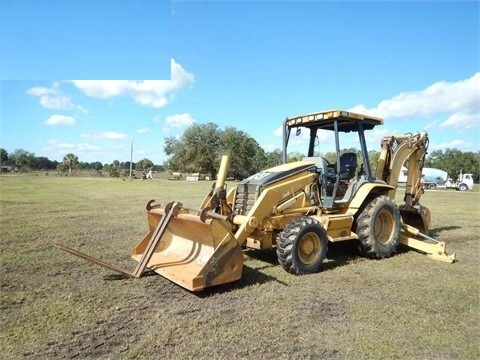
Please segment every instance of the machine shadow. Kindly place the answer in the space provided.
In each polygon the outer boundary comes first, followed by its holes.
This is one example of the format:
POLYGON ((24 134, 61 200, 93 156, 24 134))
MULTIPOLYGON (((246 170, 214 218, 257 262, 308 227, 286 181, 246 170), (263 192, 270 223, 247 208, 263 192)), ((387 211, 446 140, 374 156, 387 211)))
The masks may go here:
MULTIPOLYGON (((280 267, 275 250, 271 249, 265 250, 245 250, 245 256, 262 262, 266 265, 254 268, 244 264, 242 278, 234 282, 208 288, 194 294, 201 298, 226 293, 253 285, 260 285, 274 281, 284 286, 289 286, 289 284, 284 282, 273 276, 268 275, 260 270, 273 267, 280 267)), ((322 265, 320 272, 334 269, 341 266, 347 265, 352 261, 358 258, 360 254, 355 242, 344 242, 340 243, 329 243, 329 247, 327 253, 327 258, 322 265)), ((296 275, 290 275, 293 277, 296 275)))
MULTIPOLYGON (((132 279, 132 277, 124 274, 118 273, 112 273, 114 274, 110 274, 103 276, 103 280, 108 281, 116 281, 132 279)), ((141 277, 144 277, 157 276, 158 274, 152 270, 148 269, 147 269, 142 273, 141 277)))
POLYGON ((343 241, 345 242, 329 243, 328 248, 326 256, 328 261, 322 265, 322 270, 332 270, 338 267, 348 265, 352 261, 361 257, 360 247, 358 241, 343 241))
POLYGON ((240 279, 234 282, 215 286, 207 288, 201 291, 191 293, 200 298, 204 298, 227 293, 254 285, 259 285, 274 281, 278 283, 283 286, 289 286, 289 284, 281 281, 275 277, 266 274, 261 272, 259 268, 252 268, 244 264, 242 275, 240 279))
POLYGON ((443 226, 441 227, 434 228, 429 230, 429 234, 430 236, 435 237, 442 233, 443 231, 456 230, 461 228, 458 226, 443 226))

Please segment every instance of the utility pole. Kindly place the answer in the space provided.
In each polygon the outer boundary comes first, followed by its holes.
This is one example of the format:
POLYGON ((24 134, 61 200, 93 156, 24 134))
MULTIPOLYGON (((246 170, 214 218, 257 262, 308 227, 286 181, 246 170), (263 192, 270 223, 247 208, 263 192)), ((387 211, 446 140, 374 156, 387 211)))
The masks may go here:
POLYGON ((131 147, 131 152, 130 167, 130 180, 132 180, 132 170, 133 154, 133 142, 132 140, 131 147))

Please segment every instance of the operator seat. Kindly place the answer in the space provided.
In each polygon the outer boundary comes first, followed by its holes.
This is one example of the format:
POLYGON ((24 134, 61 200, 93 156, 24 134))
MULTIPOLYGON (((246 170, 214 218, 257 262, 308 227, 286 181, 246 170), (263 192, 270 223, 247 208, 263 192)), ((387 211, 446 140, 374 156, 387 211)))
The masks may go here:
POLYGON ((350 152, 346 153, 345 153, 340 156, 340 180, 348 180, 352 179, 355 175, 356 170, 357 166, 357 157, 356 153, 350 152))

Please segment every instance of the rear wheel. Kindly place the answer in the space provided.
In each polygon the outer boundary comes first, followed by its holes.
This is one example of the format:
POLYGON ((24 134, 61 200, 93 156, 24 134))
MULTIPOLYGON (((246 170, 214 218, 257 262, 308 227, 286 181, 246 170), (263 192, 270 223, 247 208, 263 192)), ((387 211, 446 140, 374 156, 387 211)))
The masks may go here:
POLYGON ((318 271, 326 255, 328 242, 326 231, 320 222, 304 215, 289 222, 285 228, 279 235, 277 239, 277 253, 278 261, 285 270, 296 275, 311 273, 318 271))
POLYGON ((396 249, 399 242, 399 238, 401 223, 401 216, 398 208, 388 196, 383 195, 372 200, 359 215, 356 221, 356 231, 362 246, 362 250, 366 256, 374 258, 382 258, 389 257, 396 249))
POLYGON ((427 189, 434 190, 436 188, 436 184, 429 184, 427 187, 427 189))

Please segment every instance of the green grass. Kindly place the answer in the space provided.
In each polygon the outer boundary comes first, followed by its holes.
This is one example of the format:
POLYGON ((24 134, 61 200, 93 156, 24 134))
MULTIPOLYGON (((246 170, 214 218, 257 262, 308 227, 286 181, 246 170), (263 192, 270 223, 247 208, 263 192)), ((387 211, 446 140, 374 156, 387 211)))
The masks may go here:
MULTIPOLYGON (((433 261, 414 251, 402 252, 390 258, 377 261, 357 257, 354 249, 346 244, 331 247, 324 271, 306 276, 292 276, 281 269, 273 252, 246 251, 244 272, 241 281, 193 294, 157 275, 134 279, 127 279, 54 248, 53 242, 64 243, 128 269, 133 269, 136 263, 130 258, 130 248, 137 243, 147 230, 144 205, 152 198, 161 203, 176 200, 196 209, 212 183, 159 180, 151 181, 16 175, 0 177, 0 233, 0 312, 1 320, 0 347, 4 359, 86 358, 121 359, 182 358, 345 359, 480 359, 480 289, 479 274, 480 192, 427 191, 421 200, 432 212, 431 234, 447 243, 447 250, 457 253, 458 262, 451 264, 433 261)), ((401 203, 401 189, 395 201, 401 203)))

